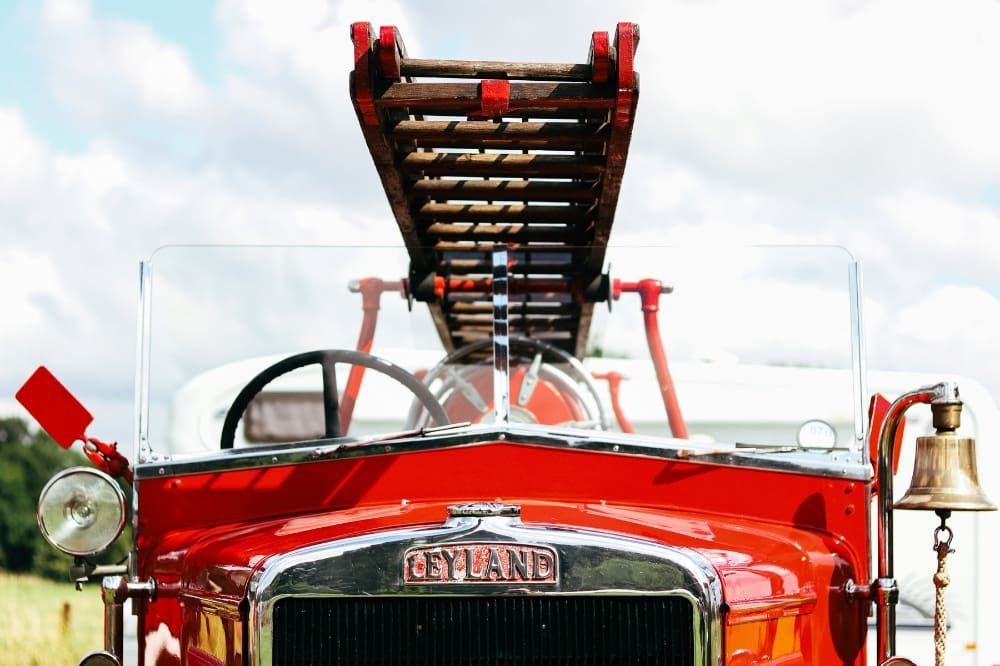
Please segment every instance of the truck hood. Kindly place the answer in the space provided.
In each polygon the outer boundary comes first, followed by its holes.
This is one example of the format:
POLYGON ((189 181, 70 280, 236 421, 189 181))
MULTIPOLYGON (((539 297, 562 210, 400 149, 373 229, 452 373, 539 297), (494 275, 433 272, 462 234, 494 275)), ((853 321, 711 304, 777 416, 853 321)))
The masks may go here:
MULTIPOLYGON (((505 502, 521 505, 524 524, 539 527, 575 528, 647 541, 658 545, 687 548, 697 552, 715 569, 722 584, 724 600, 730 619, 756 619, 808 611, 832 588, 839 588, 845 580, 848 558, 831 535, 792 526, 681 511, 596 503, 543 502, 505 498, 505 502)), ((177 594, 237 607, 247 594, 251 576, 271 558, 307 547, 382 531, 442 524, 447 516, 446 503, 413 504, 402 502, 303 515, 258 523, 222 526, 194 533, 183 531, 171 533, 151 552, 151 566, 164 594, 177 594)))

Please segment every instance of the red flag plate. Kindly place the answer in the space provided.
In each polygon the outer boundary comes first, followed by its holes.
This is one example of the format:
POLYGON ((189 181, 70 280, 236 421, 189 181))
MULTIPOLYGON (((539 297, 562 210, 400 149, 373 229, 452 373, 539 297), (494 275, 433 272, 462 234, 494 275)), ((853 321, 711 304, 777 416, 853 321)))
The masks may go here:
POLYGON ((84 439, 87 428, 93 420, 93 416, 46 367, 40 366, 17 392, 15 397, 54 440, 64 448, 69 448, 76 440, 84 439))

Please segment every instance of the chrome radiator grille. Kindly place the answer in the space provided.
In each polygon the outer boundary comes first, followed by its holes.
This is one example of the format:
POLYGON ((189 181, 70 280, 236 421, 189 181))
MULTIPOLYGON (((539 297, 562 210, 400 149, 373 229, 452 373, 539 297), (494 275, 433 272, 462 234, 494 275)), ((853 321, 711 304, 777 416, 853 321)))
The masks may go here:
POLYGON ((287 597, 276 602, 273 615, 273 664, 424 664, 428 665, 477 664, 504 665, 527 664, 636 664, 689 666, 695 663, 693 609, 690 600, 675 596, 599 596, 440 597, 436 596, 299 598, 287 597))

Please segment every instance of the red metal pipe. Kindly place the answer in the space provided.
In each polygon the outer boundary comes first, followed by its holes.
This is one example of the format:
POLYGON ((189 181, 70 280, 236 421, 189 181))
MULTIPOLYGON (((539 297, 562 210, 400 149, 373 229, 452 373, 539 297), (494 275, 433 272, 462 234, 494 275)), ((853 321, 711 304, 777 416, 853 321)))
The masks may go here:
POLYGON ((619 392, 621 381, 625 378, 622 374, 615 371, 603 373, 593 373, 593 378, 605 380, 609 383, 609 391, 611 399, 612 407, 621 430, 625 433, 635 433, 635 429, 625 415, 620 402, 619 392))
MULTIPOLYGON (((403 281, 384 281, 379 278, 370 277, 361 279, 349 286, 350 291, 362 294, 363 319, 356 348, 359 352, 370 353, 373 343, 382 292, 393 291, 405 296, 405 287, 403 281)), ((351 369, 346 387, 340 400, 340 416, 341 434, 346 434, 349 429, 354 409, 365 372, 365 366, 353 365, 351 369)))
POLYGON ((670 372, 658 324, 659 301, 660 295, 671 291, 669 287, 665 287, 658 279, 643 279, 637 282, 625 282, 615 279, 612 286, 612 296, 617 301, 623 292, 634 292, 640 295, 647 340, 672 434, 676 438, 688 439, 688 431, 683 418, 670 372))

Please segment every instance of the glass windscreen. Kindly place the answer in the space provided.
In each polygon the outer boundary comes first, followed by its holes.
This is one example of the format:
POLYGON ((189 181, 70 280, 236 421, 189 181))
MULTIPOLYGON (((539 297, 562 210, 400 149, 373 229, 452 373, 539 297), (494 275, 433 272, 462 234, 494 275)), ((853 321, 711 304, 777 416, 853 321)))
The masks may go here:
POLYGON ((665 390, 652 362, 641 294, 623 289, 610 307, 595 307, 588 348, 588 367, 597 374, 620 373, 627 378, 620 381, 619 401, 636 432, 653 435, 668 434, 664 393, 673 391, 690 440, 751 446, 849 450, 857 446, 860 367, 855 368, 856 347, 860 345, 853 274, 858 265, 844 249, 833 247, 648 248, 609 248, 606 260, 612 280, 626 285, 654 278, 664 285, 655 315, 669 371, 665 390))
POLYGON ((510 248, 508 266, 509 373, 499 393, 494 377, 494 312, 492 274, 483 251, 439 262, 431 276, 411 272, 412 251, 400 248, 178 246, 160 249, 145 266, 140 456, 213 454, 224 448, 263 447, 342 436, 361 438, 456 423, 493 423, 502 404, 502 418, 516 424, 685 439, 719 445, 840 451, 857 446, 859 397, 852 344, 855 340, 850 256, 842 249, 821 247, 683 248, 610 248, 599 261, 608 278, 585 280, 560 268, 595 261, 591 249, 560 250, 564 258, 510 248))

